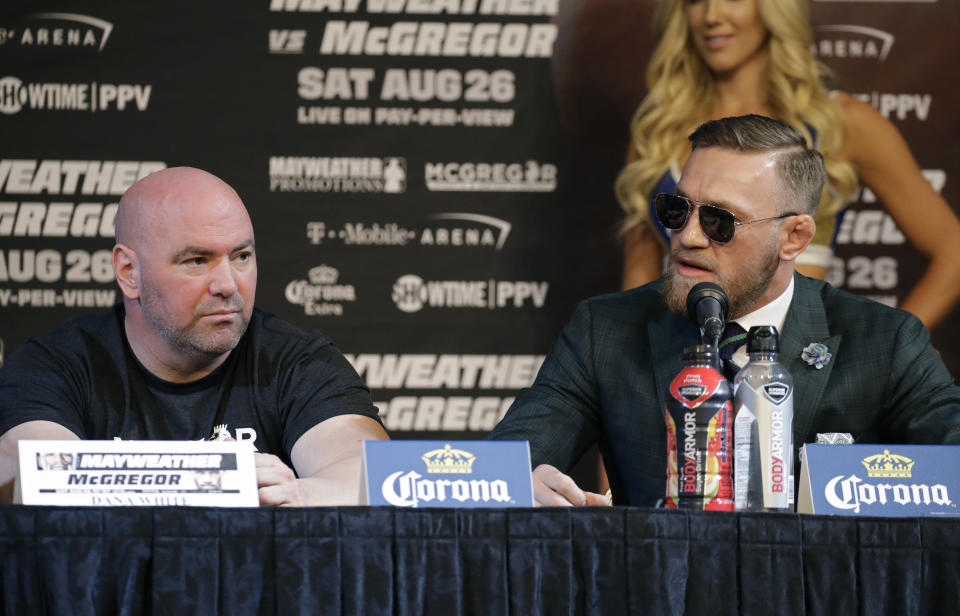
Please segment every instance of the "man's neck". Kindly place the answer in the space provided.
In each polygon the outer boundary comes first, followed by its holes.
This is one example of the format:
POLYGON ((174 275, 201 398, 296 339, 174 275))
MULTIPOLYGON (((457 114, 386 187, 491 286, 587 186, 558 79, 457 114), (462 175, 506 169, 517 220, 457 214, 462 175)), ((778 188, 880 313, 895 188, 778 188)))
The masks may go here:
POLYGON ((212 359, 208 357, 193 357, 168 348, 163 340, 157 340, 154 332, 127 309, 124 320, 124 330, 127 341, 134 355, 143 367, 154 376, 164 381, 175 383, 183 383, 195 381, 207 376, 219 367, 229 357, 229 352, 212 359))
POLYGON ((782 262, 775 272, 766 289, 759 299, 754 302, 747 308, 743 310, 740 314, 732 315, 730 320, 736 320, 745 315, 755 312, 779 298, 788 288, 793 280, 795 269, 792 263, 786 263, 782 262))
POLYGON ((746 330, 755 325, 772 325, 776 327, 778 332, 782 332, 783 325, 794 293, 794 284, 792 277, 784 290, 770 302, 734 320, 746 330))

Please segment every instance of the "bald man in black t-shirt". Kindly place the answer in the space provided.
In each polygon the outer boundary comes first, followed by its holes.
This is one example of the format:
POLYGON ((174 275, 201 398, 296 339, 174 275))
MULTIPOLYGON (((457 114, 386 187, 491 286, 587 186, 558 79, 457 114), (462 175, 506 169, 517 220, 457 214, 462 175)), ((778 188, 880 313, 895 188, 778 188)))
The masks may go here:
POLYGON ((0 502, 10 502, 17 465, 17 442, 22 439, 247 439, 255 445, 260 502, 264 505, 354 504, 358 499, 361 441, 387 439, 366 387, 332 342, 320 333, 305 333, 276 317, 254 308, 257 271, 253 229, 244 205, 233 189, 221 180, 201 170, 181 167, 162 170, 141 179, 124 194, 117 212, 113 267, 124 302, 109 312, 75 319, 50 335, 33 339, 9 358, 0 375, 0 502))

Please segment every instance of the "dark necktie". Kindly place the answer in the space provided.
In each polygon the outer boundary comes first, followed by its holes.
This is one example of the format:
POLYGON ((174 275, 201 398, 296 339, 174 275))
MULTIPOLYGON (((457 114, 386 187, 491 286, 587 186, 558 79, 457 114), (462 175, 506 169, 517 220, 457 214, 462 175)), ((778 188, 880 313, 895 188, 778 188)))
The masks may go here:
POLYGON ((747 332, 740 325, 735 322, 728 322, 721 337, 719 344, 719 352, 724 374, 731 384, 740 368, 737 364, 733 362, 732 358, 736 350, 746 342, 747 332))

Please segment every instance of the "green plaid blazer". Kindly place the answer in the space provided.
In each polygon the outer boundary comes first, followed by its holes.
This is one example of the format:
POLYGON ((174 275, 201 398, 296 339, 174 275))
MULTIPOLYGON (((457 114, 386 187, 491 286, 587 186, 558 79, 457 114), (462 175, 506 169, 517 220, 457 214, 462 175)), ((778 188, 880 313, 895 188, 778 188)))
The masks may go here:
MULTIPOLYGON (((567 472, 595 442, 599 444, 617 505, 652 506, 664 496, 666 469, 665 397, 670 381, 682 369, 682 348, 699 343, 699 331, 691 322, 670 312, 661 294, 660 280, 641 287, 582 301, 549 352, 533 385, 522 391, 489 438, 500 440, 528 440, 534 467, 545 462, 567 472)), ((929 332, 914 315, 836 289, 822 281, 807 278, 795 275, 795 292, 781 334, 780 360, 794 378, 794 446, 814 441, 817 433, 848 432, 859 442, 894 443, 960 443, 960 390, 930 342, 929 332), (833 359, 820 370, 800 358, 804 348, 815 341, 826 345, 833 359)))

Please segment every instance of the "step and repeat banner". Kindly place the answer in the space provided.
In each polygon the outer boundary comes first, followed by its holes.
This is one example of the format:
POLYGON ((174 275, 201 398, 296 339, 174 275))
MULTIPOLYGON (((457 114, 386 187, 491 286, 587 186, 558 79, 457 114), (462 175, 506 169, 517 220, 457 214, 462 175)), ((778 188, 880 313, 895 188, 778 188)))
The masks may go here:
MULTIPOLYGON (((616 230, 621 214, 611 188, 626 151, 630 115, 643 94, 643 69, 652 48, 649 0, 301 0, 136 2, 4 0, 0 13, 0 361, 29 338, 81 313, 103 309, 119 301, 111 267, 114 216, 120 195, 139 177, 167 166, 188 165, 210 170, 235 187, 251 212, 256 232, 260 272, 257 304, 307 329, 322 329, 334 339, 370 385, 387 427, 396 438, 474 438, 492 428, 520 388, 530 384, 550 344, 580 299, 619 288, 621 255, 616 230)), ((876 106, 902 130, 930 182, 953 204, 959 204, 958 89, 950 79, 960 46, 952 33, 960 23, 956 2, 813 2, 817 55, 837 72, 837 85, 876 106)), ((872 194, 864 191, 843 223, 831 279, 838 285, 896 306, 925 267, 872 194)), ((958 312, 935 332, 935 342, 956 375, 960 372, 958 312)))

